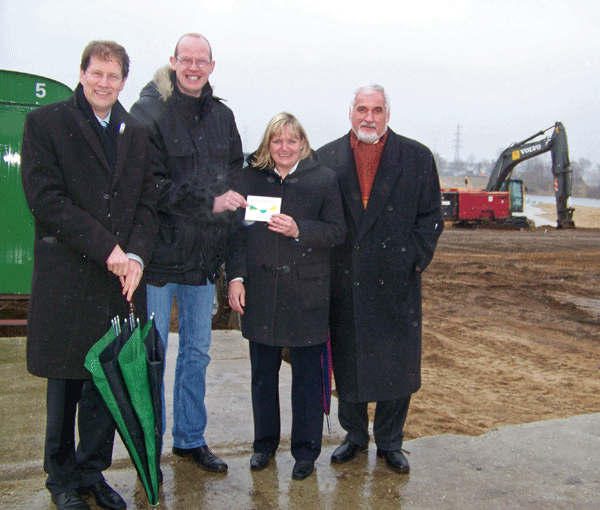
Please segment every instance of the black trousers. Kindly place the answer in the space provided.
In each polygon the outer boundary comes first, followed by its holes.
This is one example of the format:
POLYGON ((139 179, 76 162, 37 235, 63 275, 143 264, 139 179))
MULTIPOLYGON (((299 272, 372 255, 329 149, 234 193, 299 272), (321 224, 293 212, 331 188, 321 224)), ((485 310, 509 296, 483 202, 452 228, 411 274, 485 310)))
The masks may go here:
MULTIPOLYGON (((407 416, 411 395, 407 397, 391 401, 381 401, 376 403, 376 408, 373 427, 373 432, 377 448, 387 451, 395 451, 401 449, 403 441, 403 429, 407 416)), ((341 426, 348 432, 346 438, 358 445, 366 447, 370 438, 368 430, 368 403, 348 403, 340 399, 338 405, 338 415, 341 426)))
POLYGON ((44 468, 48 475, 45 487, 54 495, 72 489, 89 486, 103 479, 102 471, 110 466, 111 462, 115 431, 112 421, 91 382, 87 380, 47 379, 47 422, 45 443, 44 468), (75 449, 75 420, 77 414, 79 442, 75 449))
MULTIPOLYGON (((323 346, 317 346, 289 348, 292 373, 292 389, 291 393, 292 411, 291 452, 296 461, 314 461, 320 455, 324 418, 322 378, 320 356, 323 346)), ((279 446, 281 431, 279 396, 279 371, 282 360, 282 348, 264 345, 249 341, 252 378, 252 401, 255 433, 254 452, 274 453, 279 446)))

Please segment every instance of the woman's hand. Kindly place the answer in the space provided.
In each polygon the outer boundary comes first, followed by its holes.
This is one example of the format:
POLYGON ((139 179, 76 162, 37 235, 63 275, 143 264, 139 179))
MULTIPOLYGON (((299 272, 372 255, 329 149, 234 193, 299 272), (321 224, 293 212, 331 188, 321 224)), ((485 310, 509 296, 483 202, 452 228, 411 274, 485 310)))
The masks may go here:
POLYGON ((299 230, 297 225, 293 218, 287 215, 283 214, 272 214, 268 223, 267 221, 269 230, 282 234, 289 237, 296 238, 299 236, 299 230))
POLYGON ((243 282, 239 280, 233 280, 229 282, 228 293, 228 298, 230 307, 235 311, 243 315, 244 313, 243 307, 245 306, 245 288, 243 282))

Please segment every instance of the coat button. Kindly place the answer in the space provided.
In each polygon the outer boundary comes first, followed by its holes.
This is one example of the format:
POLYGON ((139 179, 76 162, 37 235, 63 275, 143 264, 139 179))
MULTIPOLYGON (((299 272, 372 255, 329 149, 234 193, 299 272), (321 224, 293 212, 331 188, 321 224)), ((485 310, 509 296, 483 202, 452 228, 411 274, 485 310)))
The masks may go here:
POLYGON ((110 199, 110 195, 108 194, 104 194, 103 197, 105 200, 109 200, 110 199))
POLYGON ((285 265, 283 266, 282 267, 282 272, 285 273, 289 273, 291 270, 289 266, 285 265))
POLYGON ((401 250, 401 252, 406 252, 406 248, 404 247, 402 247, 401 250))
POLYGON ((378 285, 384 285, 385 281, 384 283, 384 280, 380 279, 378 283, 380 284, 378 285))
POLYGON ((382 243, 381 246, 382 249, 385 249, 387 247, 386 243, 382 243))
POLYGON ((353 248, 357 251, 360 250, 360 246, 358 245, 357 245, 353 248))
POLYGON ((354 284, 355 287, 357 287, 361 284, 357 281, 355 281, 354 284))
POLYGON ((389 212, 393 211, 393 206, 389 205, 388 207, 388 211, 391 211, 389 212))

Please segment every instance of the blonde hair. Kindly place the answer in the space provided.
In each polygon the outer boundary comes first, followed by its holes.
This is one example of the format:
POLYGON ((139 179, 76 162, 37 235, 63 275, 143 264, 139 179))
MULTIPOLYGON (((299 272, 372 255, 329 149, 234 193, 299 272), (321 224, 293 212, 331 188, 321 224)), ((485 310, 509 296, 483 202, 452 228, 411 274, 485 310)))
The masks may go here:
POLYGON ((289 113, 283 112, 274 116, 269 122, 255 155, 255 159, 250 165, 261 168, 269 168, 271 169, 275 167, 275 163, 271 155, 269 145, 272 137, 281 134, 287 128, 296 134, 301 138, 302 144, 299 161, 311 156, 311 151, 309 142, 305 130, 295 116, 289 113))

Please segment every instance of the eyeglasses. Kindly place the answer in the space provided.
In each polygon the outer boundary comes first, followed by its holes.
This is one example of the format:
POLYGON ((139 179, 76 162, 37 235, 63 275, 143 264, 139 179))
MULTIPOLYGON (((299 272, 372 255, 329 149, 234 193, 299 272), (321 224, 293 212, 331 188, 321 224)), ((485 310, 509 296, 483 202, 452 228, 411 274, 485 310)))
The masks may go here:
POLYGON ((111 86, 115 86, 121 83, 122 77, 118 75, 110 73, 105 75, 102 71, 93 70, 91 71, 86 71, 91 81, 96 82, 100 82, 106 76, 108 82, 111 86))
POLYGON ((211 62, 208 62, 204 60, 200 59, 194 59, 186 57, 182 58, 178 58, 177 60, 182 66, 187 67, 185 68, 190 67, 195 63, 197 67, 202 69, 210 65, 211 62))

